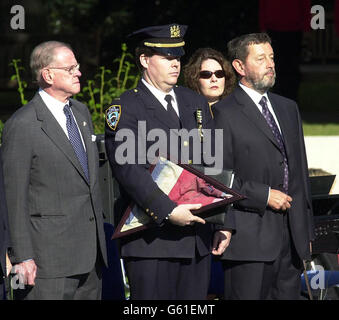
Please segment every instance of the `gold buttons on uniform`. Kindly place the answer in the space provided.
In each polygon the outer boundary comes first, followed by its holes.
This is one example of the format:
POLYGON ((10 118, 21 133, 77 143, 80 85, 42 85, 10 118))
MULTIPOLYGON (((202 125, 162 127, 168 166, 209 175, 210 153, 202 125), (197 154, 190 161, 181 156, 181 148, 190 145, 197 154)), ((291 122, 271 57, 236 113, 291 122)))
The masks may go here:
POLYGON ((151 211, 150 216, 153 216, 155 214, 152 212, 151 211))
POLYGON ((148 208, 145 210, 147 214, 149 212, 149 208, 148 208))
POLYGON ((134 89, 134 92, 138 92, 138 90, 136 89, 134 89))

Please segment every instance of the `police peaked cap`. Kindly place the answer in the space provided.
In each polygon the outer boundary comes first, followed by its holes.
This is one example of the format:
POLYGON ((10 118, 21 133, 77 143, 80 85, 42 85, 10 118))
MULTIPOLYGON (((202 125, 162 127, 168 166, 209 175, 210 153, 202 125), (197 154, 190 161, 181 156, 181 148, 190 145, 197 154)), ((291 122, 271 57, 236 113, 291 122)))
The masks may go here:
POLYGON ((185 54, 185 52, 183 48, 185 44, 183 38, 187 29, 187 25, 181 25, 173 23, 173 24, 164 25, 158 26, 147 27, 136 31, 127 36, 136 39, 139 41, 139 46, 143 46, 148 47, 159 53, 164 55, 177 56, 181 56, 185 54))

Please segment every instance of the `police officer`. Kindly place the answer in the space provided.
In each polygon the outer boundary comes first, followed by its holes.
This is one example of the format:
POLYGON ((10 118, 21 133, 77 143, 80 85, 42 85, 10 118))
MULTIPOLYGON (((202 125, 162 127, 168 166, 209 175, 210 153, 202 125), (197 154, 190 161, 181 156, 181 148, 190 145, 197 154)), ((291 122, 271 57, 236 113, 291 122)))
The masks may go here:
MULTIPOLYGON (((130 90, 121 95, 106 112, 105 142, 108 156, 114 176, 119 183, 121 196, 115 205, 115 213, 119 219, 131 202, 137 203, 153 221, 156 226, 121 238, 121 254, 124 259, 131 291, 131 299, 206 299, 209 283, 210 255, 212 244, 212 226, 199 217, 192 214, 190 210, 201 208, 199 204, 176 205, 154 182, 149 171, 153 151, 158 146, 158 154, 165 153, 171 156, 176 149, 179 159, 185 148, 192 157, 194 145, 187 140, 174 139, 176 130, 185 129, 189 130, 197 128, 196 111, 201 109, 203 128, 214 128, 206 99, 191 90, 176 85, 180 72, 180 58, 184 53, 184 36, 187 26, 174 24, 143 28, 131 34, 132 38, 139 41, 135 51, 136 62, 142 73, 142 78, 135 89, 130 90)), ((215 235, 214 251, 222 254, 228 241, 221 231, 215 235)), ((192 164, 192 158, 187 161, 192 164)))

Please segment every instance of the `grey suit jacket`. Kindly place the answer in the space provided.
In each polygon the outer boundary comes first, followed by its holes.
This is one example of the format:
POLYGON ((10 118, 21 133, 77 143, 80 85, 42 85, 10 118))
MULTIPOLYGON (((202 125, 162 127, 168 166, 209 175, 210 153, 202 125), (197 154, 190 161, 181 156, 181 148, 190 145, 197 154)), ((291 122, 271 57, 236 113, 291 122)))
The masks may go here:
POLYGON ((72 99, 72 109, 82 134, 87 151, 90 181, 86 181, 83 170, 67 137, 62 129, 39 95, 37 93, 30 102, 18 110, 5 124, 3 135, 3 155, 4 177, 9 216, 9 222, 12 239, 12 259, 17 262, 33 258, 38 266, 37 277, 48 278, 69 276, 89 272, 94 266, 97 256, 98 247, 106 263, 106 249, 103 225, 102 205, 98 177, 98 154, 96 143, 92 141, 93 128, 89 112, 86 106, 72 99))
MULTIPOLYGON (((3 176, 1 148, 0 149, 0 277, 2 271, 2 275, 6 275, 6 252, 10 245, 10 238, 8 226, 8 218, 6 201, 5 194, 3 176)), ((1 291, 0 293, 0 298, 1 296, 1 291)), ((0 278, 0 282, 1 284, 1 280, 0 278)))

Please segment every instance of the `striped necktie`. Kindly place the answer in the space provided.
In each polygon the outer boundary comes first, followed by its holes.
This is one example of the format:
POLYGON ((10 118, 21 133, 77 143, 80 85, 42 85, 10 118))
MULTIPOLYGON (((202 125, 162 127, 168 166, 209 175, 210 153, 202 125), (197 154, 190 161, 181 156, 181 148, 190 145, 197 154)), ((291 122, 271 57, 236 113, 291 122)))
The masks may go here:
POLYGON ((83 170, 88 182, 89 182, 89 176, 88 163, 87 154, 84 148, 78 128, 72 113, 71 110, 70 105, 66 104, 63 110, 66 116, 66 125, 69 137, 69 140, 72 145, 76 155, 83 169, 83 170))
POLYGON ((259 103, 262 107, 262 115, 263 115, 271 130, 277 142, 283 156, 284 171, 283 188, 286 193, 288 192, 288 163, 285 148, 284 142, 282 136, 274 118, 270 111, 269 111, 267 103, 267 99, 264 95, 259 103))

